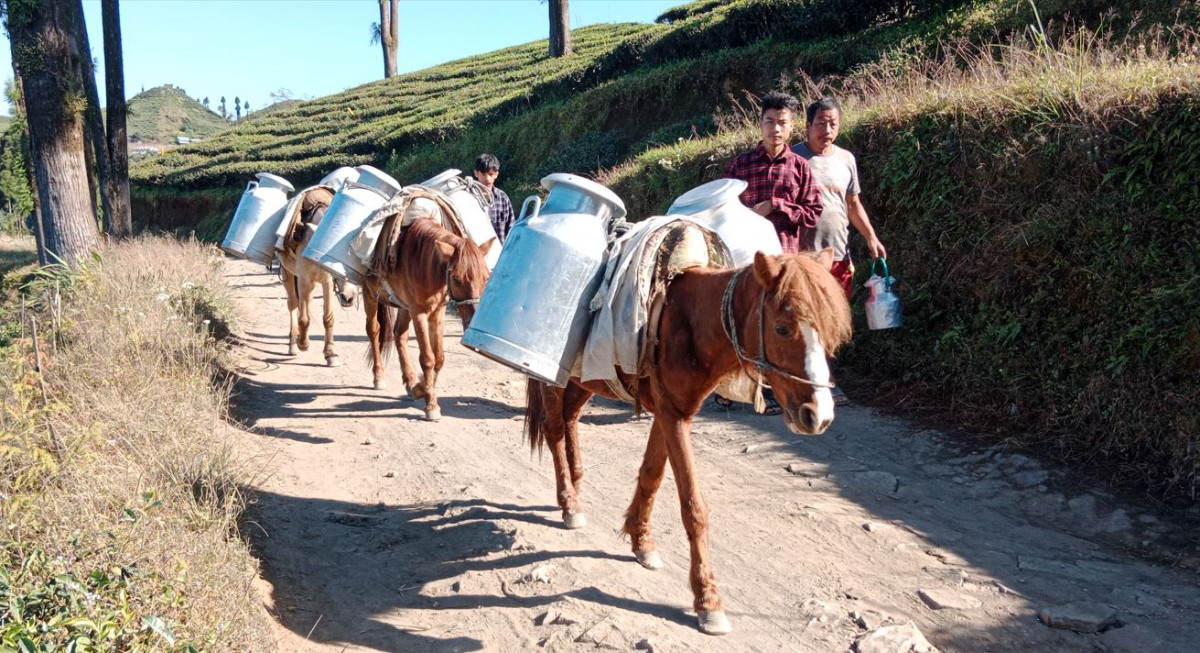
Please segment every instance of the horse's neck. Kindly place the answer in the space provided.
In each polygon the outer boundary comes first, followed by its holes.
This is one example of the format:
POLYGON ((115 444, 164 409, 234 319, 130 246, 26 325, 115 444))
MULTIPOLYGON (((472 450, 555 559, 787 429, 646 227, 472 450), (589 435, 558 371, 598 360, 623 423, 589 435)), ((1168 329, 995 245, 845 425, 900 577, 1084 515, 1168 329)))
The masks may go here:
MULTIPOLYGON (((724 270, 717 272, 701 268, 694 268, 683 273, 671 286, 680 294, 673 298, 668 295, 668 301, 678 312, 677 319, 682 319, 688 326, 692 343, 692 355, 699 365, 709 371, 714 381, 735 371, 738 364, 737 356, 722 324, 722 299, 736 270, 724 270)), ((746 316, 750 311, 751 300, 737 301, 745 292, 736 292, 734 309, 739 328, 739 342, 745 343, 746 316)), ((738 286, 754 282, 743 274, 738 286)), ((671 336, 664 334, 661 339, 665 340, 671 336)))

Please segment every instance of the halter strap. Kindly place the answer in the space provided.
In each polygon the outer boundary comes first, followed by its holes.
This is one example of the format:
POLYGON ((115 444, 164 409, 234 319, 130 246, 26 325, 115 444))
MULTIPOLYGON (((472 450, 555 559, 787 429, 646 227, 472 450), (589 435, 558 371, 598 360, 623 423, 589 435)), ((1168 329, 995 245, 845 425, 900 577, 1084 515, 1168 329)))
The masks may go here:
POLYGON ((459 306, 466 305, 476 305, 480 302, 480 297, 473 297, 462 299, 455 299, 452 294, 451 271, 449 263, 447 263, 446 272, 446 283, 448 300, 447 303, 448 306, 457 310, 459 306))
POLYGON ((764 385, 764 373, 769 371, 797 382, 820 388, 832 388, 836 386, 831 383, 820 383, 798 376, 780 368, 769 361, 765 348, 765 306, 766 288, 762 289, 759 304, 760 340, 760 350, 758 358, 752 358, 745 352, 739 340, 735 313, 733 309, 733 298, 736 285, 749 268, 748 266, 735 273, 726 287, 722 300, 722 324, 724 332, 733 346, 736 355, 744 370, 747 365, 751 365, 759 377, 753 380, 760 385, 764 385))

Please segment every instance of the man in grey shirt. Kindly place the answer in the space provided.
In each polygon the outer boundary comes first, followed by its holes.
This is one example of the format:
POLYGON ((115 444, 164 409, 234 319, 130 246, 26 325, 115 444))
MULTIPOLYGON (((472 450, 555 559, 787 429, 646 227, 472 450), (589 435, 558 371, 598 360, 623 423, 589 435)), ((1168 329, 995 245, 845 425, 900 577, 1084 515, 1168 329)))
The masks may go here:
POLYGON ((852 293, 851 281, 854 269, 848 249, 849 228, 851 224, 866 239, 868 251, 872 258, 886 258, 886 250, 876 235, 860 197, 860 187, 855 158, 850 152, 834 144, 841 127, 841 105, 835 98, 825 97, 809 105, 806 111, 807 126, 805 142, 793 146, 793 151, 808 161, 820 193, 823 209, 816 228, 808 232, 809 238, 803 248, 817 251, 832 246, 835 254, 831 272, 841 283, 848 298, 852 293))

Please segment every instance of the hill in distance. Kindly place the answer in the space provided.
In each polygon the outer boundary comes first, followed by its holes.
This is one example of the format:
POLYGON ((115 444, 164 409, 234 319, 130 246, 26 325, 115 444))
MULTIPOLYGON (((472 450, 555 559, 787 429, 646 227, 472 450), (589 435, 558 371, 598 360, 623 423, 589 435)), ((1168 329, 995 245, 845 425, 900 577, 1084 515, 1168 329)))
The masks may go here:
POLYGON ((231 127, 233 123, 225 120, 179 89, 171 85, 165 85, 147 90, 129 99, 128 135, 144 142, 172 143, 178 135, 193 138, 205 138, 231 127))

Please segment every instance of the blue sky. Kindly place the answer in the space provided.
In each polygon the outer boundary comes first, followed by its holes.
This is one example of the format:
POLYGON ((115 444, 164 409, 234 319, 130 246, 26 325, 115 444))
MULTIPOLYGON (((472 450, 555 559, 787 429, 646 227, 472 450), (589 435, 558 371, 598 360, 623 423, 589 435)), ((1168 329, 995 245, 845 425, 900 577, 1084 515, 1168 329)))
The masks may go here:
MULTIPOLYGON (((285 87, 297 98, 319 97, 382 78, 381 46, 370 44, 370 24, 379 20, 377 0, 125 0, 121 1, 126 97, 169 82, 196 98, 209 97, 214 108, 224 95, 231 105, 235 95, 250 103, 251 111, 268 105, 272 92, 285 87)), ((400 0, 399 71, 408 72, 471 55, 548 37, 548 6, 537 0, 400 0)), ((683 4, 686 0, 570 0, 569 9, 572 29, 600 22, 651 22, 666 9, 683 4)), ((83 0, 91 47, 98 64, 98 89, 104 99, 101 11, 99 0, 83 0)), ((0 78, 12 78, 11 52, 6 35, 0 45, 0 78)), ((6 103, 0 111, 11 115, 6 103)))

